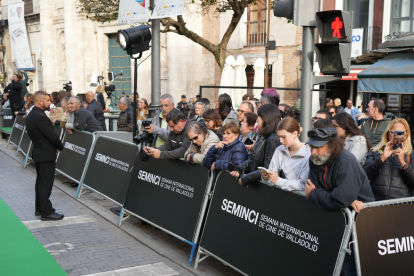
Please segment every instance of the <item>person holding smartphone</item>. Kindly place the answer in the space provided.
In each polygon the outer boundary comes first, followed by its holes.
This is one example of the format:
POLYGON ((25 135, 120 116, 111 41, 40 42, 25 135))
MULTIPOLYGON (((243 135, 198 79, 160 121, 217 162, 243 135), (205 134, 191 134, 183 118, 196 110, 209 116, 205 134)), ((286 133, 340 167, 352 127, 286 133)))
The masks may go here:
POLYGON ((275 185, 284 190, 293 191, 305 191, 305 184, 307 183, 309 172, 309 159, 311 155, 310 147, 299 141, 300 129, 300 124, 293 118, 287 117, 281 121, 277 129, 277 134, 282 145, 277 148, 273 155, 269 168, 267 172, 261 171, 263 179, 268 181, 270 185, 275 185))
POLYGON ((240 177, 239 184, 247 186, 261 180, 262 176, 257 167, 263 167, 268 168, 276 148, 281 145, 279 138, 276 133, 276 130, 281 119, 281 115, 277 106, 272 104, 266 104, 258 108, 257 113, 258 117, 257 119, 259 135, 258 136, 251 153, 246 161, 242 163, 241 168, 242 166, 244 175, 237 171, 232 171, 231 175, 238 178, 240 177))
POLYGON ((394 199, 408 197, 412 196, 412 189, 414 189, 414 168, 411 162, 414 158, 414 154, 412 149, 410 129, 407 121, 401 118, 397 118, 390 122, 382 136, 380 143, 371 149, 367 156, 365 163, 363 167, 368 177, 375 199, 380 200, 394 199))

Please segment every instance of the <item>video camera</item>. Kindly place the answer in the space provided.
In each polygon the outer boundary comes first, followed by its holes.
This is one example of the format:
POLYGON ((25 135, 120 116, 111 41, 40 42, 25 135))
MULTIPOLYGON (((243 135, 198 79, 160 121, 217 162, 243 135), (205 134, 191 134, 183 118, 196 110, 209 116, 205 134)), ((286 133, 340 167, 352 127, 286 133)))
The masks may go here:
POLYGON ((69 83, 63 84, 63 89, 67 91, 67 92, 71 92, 72 90, 72 83, 71 81, 67 82, 69 83))
POLYGON ((138 123, 138 125, 142 125, 144 128, 143 132, 142 133, 137 135, 133 138, 135 143, 138 144, 145 142, 143 143, 150 143, 152 142, 154 138, 153 134, 147 132, 145 129, 145 127, 149 127, 151 124, 151 120, 139 120, 138 123))
POLYGON ((106 92, 108 97, 111 97, 112 96, 112 92, 116 90, 115 85, 108 85, 107 87, 106 82, 104 82, 105 88, 105 92, 106 92))

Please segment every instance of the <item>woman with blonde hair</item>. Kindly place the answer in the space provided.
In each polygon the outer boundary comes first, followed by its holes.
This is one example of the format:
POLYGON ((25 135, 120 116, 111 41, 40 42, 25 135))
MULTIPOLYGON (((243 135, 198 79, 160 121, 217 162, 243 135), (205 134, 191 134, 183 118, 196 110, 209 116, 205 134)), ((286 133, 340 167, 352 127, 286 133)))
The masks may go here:
POLYGON ((139 98, 138 105, 137 116, 137 120, 143 120, 148 119, 149 115, 149 106, 147 101, 145 98, 141 98, 140 100, 139 98))
POLYGON ((412 149, 410 129, 406 120, 398 117, 390 122, 382 136, 381 142, 371 149, 367 156, 364 166, 364 169, 370 181, 371 187, 376 200, 382 200, 411 197, 411 189, 414 189, 414 168, 410 161, 414 159, 414 154, 412 149))

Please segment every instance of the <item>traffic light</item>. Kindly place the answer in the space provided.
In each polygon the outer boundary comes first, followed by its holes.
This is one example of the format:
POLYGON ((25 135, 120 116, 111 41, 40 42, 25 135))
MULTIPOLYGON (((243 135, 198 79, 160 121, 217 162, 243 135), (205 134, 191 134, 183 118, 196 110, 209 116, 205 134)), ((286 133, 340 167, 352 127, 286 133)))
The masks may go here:
POLYGON ((281 0, 276 2, 275 1, 274 10, 274 17, 280 17, 290 19, 294 25, 301 26, 316 26, 315 19, 313 14, 319 10, 319 0, 281 0))
POLYGON ((353 16, 352 12, 335 10, 331 11, 316 12, 316 23, 318 28, 318 32, 323 42, 315 44, 316 54, 321 73, 328 75, 345 75, 350 73, 351 52, 352 42, 353 16))

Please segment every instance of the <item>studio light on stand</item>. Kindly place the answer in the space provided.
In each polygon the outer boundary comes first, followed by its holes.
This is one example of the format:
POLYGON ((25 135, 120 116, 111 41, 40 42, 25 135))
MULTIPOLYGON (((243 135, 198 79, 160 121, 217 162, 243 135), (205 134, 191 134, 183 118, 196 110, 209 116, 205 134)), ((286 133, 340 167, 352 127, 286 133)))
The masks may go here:
POLYGON ((138 75, 137 77, 138 65, 137 60, 141 58, 143 52, 149 50, 150 46, 149 44, 152 37, 150 27, 144 25, 139 26, 123 30, 119 30, 118 33, 117 41, 122 49, 126 51, 128 55, 130 55, 131 59, 134 59, 134 106, 133 112, 134 116, 133 123, 133 138, 137 133, 137 113, 137 103, 136 99, 138 98, 137 87, 138 75))

